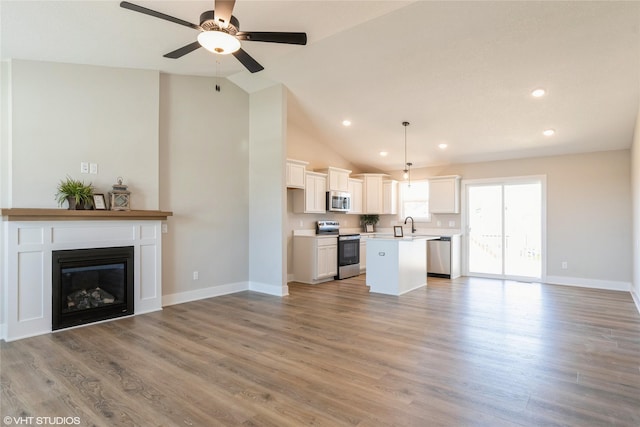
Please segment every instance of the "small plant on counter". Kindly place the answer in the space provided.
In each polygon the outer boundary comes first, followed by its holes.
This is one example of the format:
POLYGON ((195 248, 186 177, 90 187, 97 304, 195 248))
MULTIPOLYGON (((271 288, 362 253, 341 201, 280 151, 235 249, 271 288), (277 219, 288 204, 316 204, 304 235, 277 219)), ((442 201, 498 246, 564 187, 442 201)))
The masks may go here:
POLYGON ((360 218, 360 222, 363 227, 364 227, 365 231, 367 231, 367 225, 371 225, 373 231, 373 227, 379 222, 379 215, 377 214, 368 214, 366 215, 361 215, 360 218))
POLYGON ((63 206, 64 200, 68 202, 70 210, 80 210, 90 208, 93 200, 92 197, 94 188, 90 182, 88 185, 81 181, 74 179, 67 175, 66 179, 60 181, 57 188, 56 198, 59 206, 63 206))

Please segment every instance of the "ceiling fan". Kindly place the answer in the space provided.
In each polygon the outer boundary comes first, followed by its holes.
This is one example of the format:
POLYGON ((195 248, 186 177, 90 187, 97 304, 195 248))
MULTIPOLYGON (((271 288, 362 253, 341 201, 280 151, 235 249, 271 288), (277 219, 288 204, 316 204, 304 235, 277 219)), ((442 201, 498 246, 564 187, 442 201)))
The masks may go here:
POLYGON ((120 2, 120 7, 179 24, 200 31, 196 41, 163 55, 165 58, 177 59, 201 47, 218 54, 233 54, 252 74, 265 68, 242 49, 240 41, 252 41, 306 45, 307 35, 303 32, 253 32, 239 31, 239 20, 231 14, 236 0, 214 0, 214 10, 207 10, 200 15, 200 21, 199 25, 159 12, 125 1, 120 2))

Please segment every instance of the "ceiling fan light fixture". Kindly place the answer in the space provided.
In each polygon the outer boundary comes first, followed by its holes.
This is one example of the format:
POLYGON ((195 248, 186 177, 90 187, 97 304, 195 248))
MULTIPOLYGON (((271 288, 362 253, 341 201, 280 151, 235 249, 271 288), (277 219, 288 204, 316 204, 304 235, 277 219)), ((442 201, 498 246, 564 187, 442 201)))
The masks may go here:
POLYGON ((199 44, 207 50, 213 53, 222 54, 230 54, 240 49, 241 45, 240 41, 235 37, 225 32, 218 30, 210 30, 208 31, 203 31, 199 33, 197 39, 199 44))

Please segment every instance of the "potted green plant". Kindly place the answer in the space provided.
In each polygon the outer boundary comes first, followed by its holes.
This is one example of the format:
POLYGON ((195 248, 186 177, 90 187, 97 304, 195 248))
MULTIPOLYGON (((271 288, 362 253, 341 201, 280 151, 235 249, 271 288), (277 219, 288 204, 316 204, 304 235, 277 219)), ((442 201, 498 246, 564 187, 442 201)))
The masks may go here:
POLYGON ((69 176, 68 176, 58 184, 56 197, 59 207, 66 201, 68 202, 68 209, 73 210, 81 210, 89 208, 92 206, 94 189, 91 183, 87 185, 82 181, 76 180, 69 176))
POLYGON ((373 232, 374 230, 375 225, 379 222, 379 215, 377 214, 369 214, 365 215, 361 215, 360 218, 360 223, 363 225, 365 232, 373 232), (370 225, 370 227, 367 226, 370 225))

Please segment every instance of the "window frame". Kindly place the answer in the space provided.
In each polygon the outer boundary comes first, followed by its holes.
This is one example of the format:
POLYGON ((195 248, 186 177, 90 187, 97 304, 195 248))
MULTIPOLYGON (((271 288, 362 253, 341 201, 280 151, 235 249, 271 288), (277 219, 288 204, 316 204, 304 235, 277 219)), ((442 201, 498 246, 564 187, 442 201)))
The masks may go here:
MULTIPOLYGON (((425 201, 427 206, 427 216, 418 216, 408 215, 405 211, 405 197, 407 189, 409 182, 405 181, 401 181, 399 184, 398 207, 398 218, 403 221, 408 216, 412 216, 412 217, 416 223, 428 223, 432 222, 432 215, 429 211, 429 182, 428 178, 423 180, 417 180, 411 181, 411 185, 418 184, 426 184, 427 194, 425 201)), ((415 201, 419 202, 424 200, 418 199, 406 200, 409 201, 415 201)))

